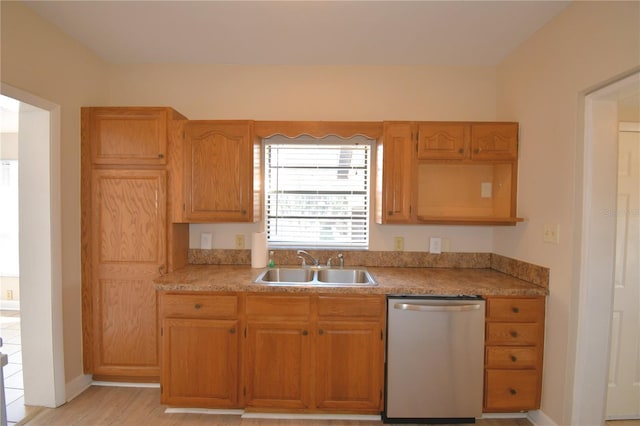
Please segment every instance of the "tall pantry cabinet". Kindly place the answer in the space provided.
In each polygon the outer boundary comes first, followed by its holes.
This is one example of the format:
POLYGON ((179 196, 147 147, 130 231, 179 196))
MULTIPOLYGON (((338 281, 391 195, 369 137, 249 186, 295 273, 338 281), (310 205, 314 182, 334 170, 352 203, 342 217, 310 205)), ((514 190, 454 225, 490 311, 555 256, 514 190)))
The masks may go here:
POLYGON ((187 264, 188 224, 173 224, 170 215, 175 189, 181 180, 169 167, 171 153, 180 149, 180 132, 186 118, 170 108, 158 107, 94 107, 82 109, 82 282, 84 370, 98 379, 137 381, 159 381, 160 370, 156 293, 153 281, 158 275, 187 264))

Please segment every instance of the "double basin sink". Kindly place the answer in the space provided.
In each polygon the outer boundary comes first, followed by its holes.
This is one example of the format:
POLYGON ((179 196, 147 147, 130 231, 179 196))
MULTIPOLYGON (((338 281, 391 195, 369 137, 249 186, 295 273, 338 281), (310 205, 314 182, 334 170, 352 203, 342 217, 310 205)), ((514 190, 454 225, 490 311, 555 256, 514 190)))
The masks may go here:
POLYGON ((256 284, 275 286, 314 286, 337 287, 362 286, 376 286, 377 283, 373 277, 366 269, 360 268, 298 267, 281 267, 268 269, 260 273, 253 282, 256 284))

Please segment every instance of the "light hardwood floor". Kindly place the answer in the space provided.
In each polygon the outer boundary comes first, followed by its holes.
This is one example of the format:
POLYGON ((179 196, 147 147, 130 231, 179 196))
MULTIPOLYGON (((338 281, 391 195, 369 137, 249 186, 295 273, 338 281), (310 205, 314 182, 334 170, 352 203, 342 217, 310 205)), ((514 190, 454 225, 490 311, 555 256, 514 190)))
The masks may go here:
MULTIPOLYGON (((30 414, 18 425, 39 426, 98 426, 102 425, 153 426, 231 425, 236 426, 294 426, 298 425, 311 426, 382 426, 382 421, 297 420, 243 419, 238 416, 230 416, 203 414, 164 414, 165 407, 159 403, 159 389, 93 386, 70 402, 56 409, 43 408, 35 411, 29 410, 30 414)), ((530 422, 522 418, 517 419, 480 419, 476 424, 482 426, 531 426, 530 422)))

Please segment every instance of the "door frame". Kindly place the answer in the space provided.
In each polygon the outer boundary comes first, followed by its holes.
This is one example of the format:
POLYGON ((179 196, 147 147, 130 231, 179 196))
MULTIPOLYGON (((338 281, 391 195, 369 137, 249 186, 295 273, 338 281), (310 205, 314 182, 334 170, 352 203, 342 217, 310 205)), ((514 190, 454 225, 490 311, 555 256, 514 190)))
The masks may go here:
POLYGON ((615 254, 617 187, 618 93, 640 85, 640 72, 636 72, 589 93, 584 98, 584 145, 579 144, 577 161, 576 198, 577 226, 575 244, 577 255, 574 262, 575 283, 577 297, 574 301, 576 344, 571 404, 571 424, 603 424, 605 418, 613 301, 615 254))
POLYGON ((19 132, 19 151, 20 265, 21 323, 24 394, 25 405, 56 407, 66 402, 63 338, 62 297, 62 264, 60 156, 60 106, 2 82, 0 93, 37 108, 27 108, 23 117, 21 110, 21 120, 28 120, 28 137, 22 139, 19 132))

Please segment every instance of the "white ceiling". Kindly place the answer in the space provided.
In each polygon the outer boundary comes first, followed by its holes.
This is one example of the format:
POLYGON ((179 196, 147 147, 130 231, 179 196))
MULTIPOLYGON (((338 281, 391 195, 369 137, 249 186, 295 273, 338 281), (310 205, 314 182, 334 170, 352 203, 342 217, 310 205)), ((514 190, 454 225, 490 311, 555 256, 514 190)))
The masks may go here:
POLYGON ((114 1, 54 1, 25 1, 33 10, 88 47, 109 63, 278 64, 311 65, 495 65, 568 5, 571 1, 365 1, 114 1))

